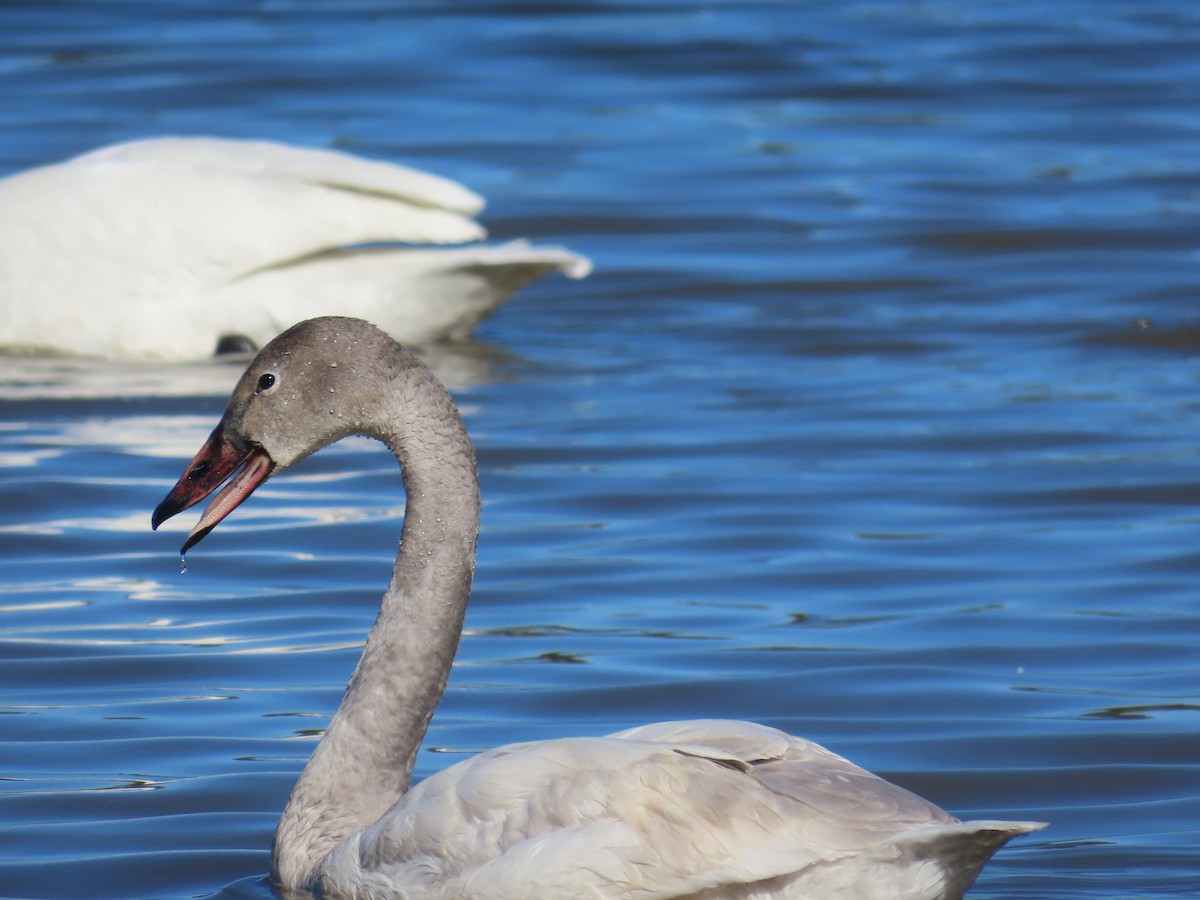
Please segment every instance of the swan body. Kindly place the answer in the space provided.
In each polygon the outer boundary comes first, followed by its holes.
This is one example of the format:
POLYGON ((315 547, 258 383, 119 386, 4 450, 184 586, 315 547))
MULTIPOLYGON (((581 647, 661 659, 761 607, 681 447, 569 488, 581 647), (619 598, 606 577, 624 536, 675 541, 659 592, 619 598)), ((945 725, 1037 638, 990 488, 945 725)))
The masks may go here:
POLYGON ((423 364, 382 332, 359 320, 326 317, 298 324, 262 349, 238 384, 218 426, 153 516, 154 526, 218 490, 184 544, 186 552, 270 475, 349 433, 380 438, 399 459, 408 503, 392 580, 341 704, 298 781, 276 831, 271 876, 286 894, 313 891, 330 898, 808 898, 860 900, 944 900, 961 897, 991 855, 1011 837, 1044 827, 1036 822, 959 821, 932 804, 811 742, 749 722, 705 720, 653 724, 612 734, 505 746, 462 761, 408 788, 415 756, 448 679, 471 587, 480 505, 473 449, 453 402, 423 364))
POLYGON ((557 247, 534 247, 520 241, 497 246, 430 247, 479 241, 486 233, 474 219, 484 200, 456 183, 420 171, 334 151, 299 148, 273 142, 172 137, 113 145, 58 163, 0 178, 0 345, 9 349, 126 359, 199 359, 212 354, 221 336, 240 335, 260 346, 289 325, 321 313, 369 316, 401 341, 418 343, 467 336, 482 319, 524 285, 553 270, 583 278, 591 268, 587 259, 557 247))

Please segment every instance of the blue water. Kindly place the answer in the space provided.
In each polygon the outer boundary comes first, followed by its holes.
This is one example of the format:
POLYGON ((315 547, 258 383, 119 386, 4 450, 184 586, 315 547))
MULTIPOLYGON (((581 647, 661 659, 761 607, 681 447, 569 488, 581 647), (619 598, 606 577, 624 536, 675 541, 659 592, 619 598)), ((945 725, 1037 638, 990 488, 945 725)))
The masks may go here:
MULTIPOLYGON (((488 197, 491 234, 562 243, 595 259, 588 281, 541 281, 483 325, 474 344, 429 353, 453 388, 478 447, 486 503, 476 589, 457 666, 417 767, 425 776, 467 753, 512 740, 601 732, 661 718, 731 716, 759 719, 818 740, 963 816, 1047 820, 1052 826, 1001 851, 970 894, 976 899, 1200 897, 1200 355, 1200 8, 1183 0, 955 2, 471 2, 125 2, 6 3, 0 10, 0 174, 124 139, 178 133, 271 138, 400 161, 456 178, 488 197)), ((179 530, 151 534, 148 516, 215 422, 238 370, 228 365, 157 366, 7 359, 0 366, 0 896, 16 898, 269 897, 264 878, 274 820, 343 687, 386 580, 404 506, 393 460, 366 441, 331 448, 264 488, 179 565, 179 530)))

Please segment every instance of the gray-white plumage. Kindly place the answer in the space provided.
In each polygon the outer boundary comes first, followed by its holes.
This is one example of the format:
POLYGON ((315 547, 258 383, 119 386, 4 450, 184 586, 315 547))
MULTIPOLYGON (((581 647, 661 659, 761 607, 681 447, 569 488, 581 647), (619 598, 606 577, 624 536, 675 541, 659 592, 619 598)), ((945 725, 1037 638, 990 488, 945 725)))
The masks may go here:
POLYGON ((364 434, 384 441, 400 461, 408 500, 394 574, 343 700, 295 788, 276 831, 271 874, 286 892, 319 891, 323 897, 386 898, 845 898, 851 900, 930 900, 961 897, 991 855, 1011 837, 1043 827, 1035 822, 960 822, 933 805, 811 742, 748 722, 705 720, 659 723, 612 734, 505 746, 456 764, 409 788, 413 762, 450 672, 471 587, 480 505, 474 451, 452 400, 423 364, 382 332, 361 320, 324 318, 299 324, 266 346, 243 375, 216 430, 154 515, 154 526, 211 493, 232 473, 185 542, 185 549, 200 539, 270 475, 347 434, 364 434))

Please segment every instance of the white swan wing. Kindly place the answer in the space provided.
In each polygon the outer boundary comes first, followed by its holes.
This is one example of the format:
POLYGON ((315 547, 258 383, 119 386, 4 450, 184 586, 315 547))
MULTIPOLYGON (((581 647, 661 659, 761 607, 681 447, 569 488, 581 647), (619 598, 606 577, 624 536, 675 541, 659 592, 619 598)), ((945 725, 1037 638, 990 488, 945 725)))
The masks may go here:
POLYGON ((454 181, 402 165, 372 160, 329 149, 298 147, 271 141, 230 139, 210 137, 161 137, 110 145, 73 158, 68 164, 77 165, 116 161, 172 165, 255 176, 266 176, 342 188, 353 191, 385 195, 414 205, 456 212, 468 217, 476 215, 485 207, 483 198, 454 181))
MULTIPOLYGON (((732 885, 758 885, 762 896, 788 896, 798 872, 832 866, 905 833, 932 834, 963 827, 940 809, 809 742, 751 723, 705 721, 648 726, 603 738, 570 739, 507 746, 456 765, 418 785, 378 824, 343 841, 328 857, 322 869, 322 888, 333 897, 353 884, 429 897, 679 897, 715 890, 728 897, 732 885)), ((861 873, 835 875, 856 890, 861 873)), ((882 862, 879 877, 892 877, 891 863, 882 862)), ((927 878, 943 878, 934 865, 927 878)))
MULTIPOLYGON (((476 244, 447 248, 374 248, 325 254, 293 265, 266 270, 232 283, 211 296, 207 310, 218 309, 227 330, 248 336, 261 346, 296 320, 324 314, 371 318, 379 327, 411 344, 467 337, 486 316, 524 286, 555 270, 575 279, 585 277, 592 267, 589 259, 559 246, 533 246, 523 240, 497 245, 476 244)), ((200 315, 190 329, 212 330, 200 315)))
POLYGON ((461 243, 482 238, 486 232, 465 212, 479 207, 473 194, 445 189, 442 179, 412 179, 412 169, 390 174, 388 165, 323 152, 237 142, 173 139, 123 145, 0 179, 0 294, 6 307, 0 319, 0 344, 50 347, 78 354, 173 356, 168 337, 142 324, 208 306, 212 293, 248 277, 335 248, 372 242, 461 243), (267 149, 267 153, 248 153, 240 167, 216 164, 239 159, 237 150, 267 149), (166 344, 155 353, 146 350, 162 337, 166 344))
POLYGON ((166 291, 209 290, 256 271, 335 247, 371 242, 460 243, 483 237, 483 228, 461 213, 418 204, 370 190, 369 186, 347 187, 287 177, 270 169, 257 173, 204 166, 143 153, 109 156, 102 152, 18 174, 0 181, 0 232, 6 282, 21 278, 23 287, 34 288, 37 274, 47 268, 59 287, 69 286, 71 295, 115 289, 138 296, 160 296, 166 291))

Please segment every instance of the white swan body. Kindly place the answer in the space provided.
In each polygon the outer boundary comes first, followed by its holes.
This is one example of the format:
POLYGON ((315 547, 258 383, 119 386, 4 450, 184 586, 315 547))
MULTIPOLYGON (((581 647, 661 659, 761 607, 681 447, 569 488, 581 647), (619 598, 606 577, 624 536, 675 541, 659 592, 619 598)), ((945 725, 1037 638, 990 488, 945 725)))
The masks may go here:
POLYGON ((472 217, 483 208, 482 198, 455 183, 423 172, 327 150, 303 149, 276 143, 205 138, 159 138, 111 146, 59 163, 0 178, 0 347, 113 358, 199 359, 212 354, 220 336, 243 335, 260 346, 288 325, 324 312, 369 317, 407 343, 465 337, 485 316, 525 284, 554 269, 581 278, 591 269, 588 260, 559 247, 532 247, 523 242, 447 249, 397 246, 458 244, 480 240, 486 233, 472 217))
POLYGON ((404 529, 392 579, 341 704, 297 783, 276 831, 271 874, 287 894, 315 890, 329 898, 809 898, 859 900, 941 900, 961 897, 991 855, 1011 837, 1043 827, 1036 822, 958 821, 944 811, 813 743, 753 723, 709 720, 662 723, 597 737, 509 745, 453 765, 409 789, 413 761, 448 678, 470 590, 479 520, 478 481, 471 444, 451 399, 424 366, 382 332, 358 320, 323 318, 299 324, 264 348, 243 375, 218 426, 154 515, 154 527, 227 483, 208 506, 182 548, 191 547, 275 471, 350 433, 383 439, 400 461, 407 497, 404 529))

